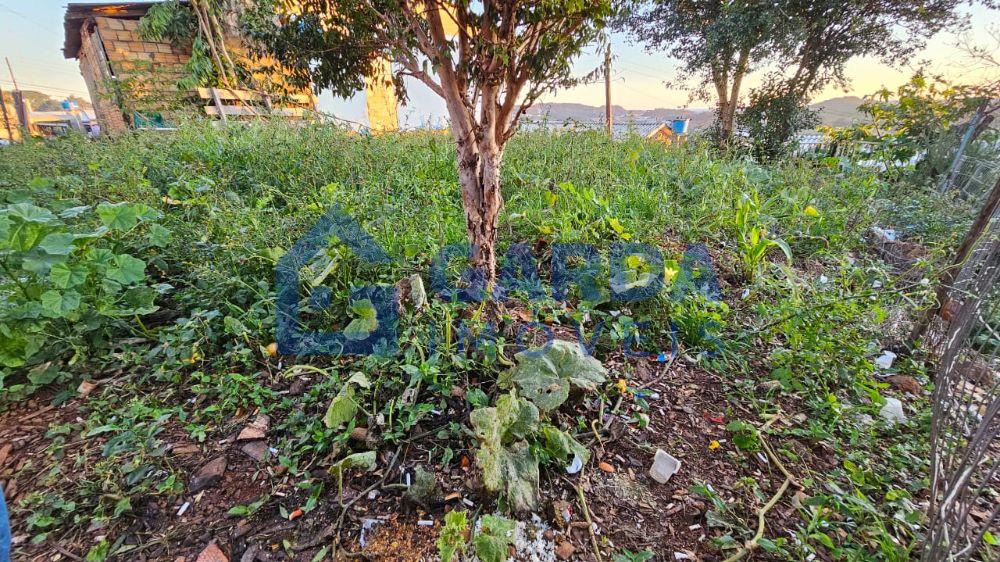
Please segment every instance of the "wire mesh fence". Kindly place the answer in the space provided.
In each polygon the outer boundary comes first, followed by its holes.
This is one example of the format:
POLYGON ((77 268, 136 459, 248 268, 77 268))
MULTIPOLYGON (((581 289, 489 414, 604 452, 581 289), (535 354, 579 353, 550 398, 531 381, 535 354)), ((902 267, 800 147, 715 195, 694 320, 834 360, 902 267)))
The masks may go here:
POLYGON ((945 317, 948 321, 935 380, 931 429, 931 491, 928 532, 923 555, 923 561, 998 560, 1000 549, 993 545, 1000 536, 1000 438, 1000 312, 1000 286, 996 283, 1000 272, 1000 213, 994 211, 987 227, 949 288, 945 317))

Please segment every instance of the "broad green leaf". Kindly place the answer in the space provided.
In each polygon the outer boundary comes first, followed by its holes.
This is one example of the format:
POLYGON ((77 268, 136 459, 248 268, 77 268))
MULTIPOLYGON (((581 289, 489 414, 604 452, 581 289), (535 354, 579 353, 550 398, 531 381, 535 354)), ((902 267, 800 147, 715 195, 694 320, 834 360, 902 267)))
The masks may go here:
POLYGON ((167 246, 169 244, 171 237, 171 231, 168 229, 158 224, 154 224, 149 227, 149 231, 147 237, 150 245, 162 248, 167 246))
POLYGON ((354 389, 349 386, 346 392, 333 398, 323 419, 324 423, 327 427, 332 429, 339 428, 354 419, 358 409, 358 405, 354 398, 354 389))
POLYGON ((456 553, 465 550, 466 533, 468 529, 468 523, 467 512, 460 510, 454 510, 444 514, 444 527, 443 527, 436 544, 441 562, 452 562, 456 553))
POLYGON ((55 318, 64 317, 79 308, 81 300, 81 295, 75 291, 70 290, 62 292, 54 290, 49 290, 42 294, 40 299, 46 315, 55 318))
POLYGON ((476 554, 482 562, 505 562, 508 558, 508 546, 514 543, 514 531, 516 526, 515 522, 503 517, 492 515, 484 515, 480 520, 479 530, 473 540, 474 547, 476 554))
POLYGON ((115 255, 111 265, 108 269, 106 274, 108 278, 124 285, 137 283, 145 279, 145 262, 127 254, 115 255))
POLYGON ((342 475, 345 470, 352 469, 359 469, 370 472, 375 469, 376 463, 376 451, 366 451, 368 452, 356 453, 349 455, 330 467, 330 472, 336 475, 342 475))
POLYGON ((549 426, 542 427, 542 436, 544 440, 545 449, 550 455, 564 463, 570 461, 574 456, 578 456, 585 464, 589 459, 589 451, 569 434, 555 427, 549 426))
POLYGON ((343 332, 345 337, 350 340, 362 340, 366 338, 377 329, 378 325, 376 317, 376 309, 370 300, 363 299, 353 302, 350 308, 352 313, 356 316, 345 328, 343 332))
POLYGON ((515 356, 518 363, 502 381, 506 385, 515 385, 522 390, 523 394, 542 410, 549 411, 557 408, 567 399, 571 385, 588 390, 594 390, 605 381, 606 370, 600 362, 584 353, 578 343, 562 340, 554 340, 545 346, 519 353, 515 356))
POLYGON ((114 260, 115 254, 109 250, 104 248, 90 248, 85 254, 87 261, 94 265, 103 266, 107 267, 112 265, 114 260))
POLYGON ((68 255, 73 251, 74 247, 75 236, 69 233, 59 232, 46 235, 39 244, 40 248, 50 255, 68 255))
POLYGON ((82 206, 78 206, 72 207, 65 209, 59 213, 59 217, 64 218, 74 218, 79 216, 88 211, 91 207, 87 205, 82 206))
POLYGON ((2 246, 20 252, 28 251, 37 245, 41 240, 53 227, 39 222, 29 221, 13 220, 6 229, 6 236, 2 241, 2 246))
POLYGON ((54 214, 49 210, 30 203, 18 203, 7 207, 6 211, 9 216, 21 222, 40 224, 48 224, 58 222, 54 214))
POLYGON ((122 202, 113 204, 104 202, 97 206, 96 212, 104 225, 111 230, 126 231, 131 229, 138 223, 140 219, 147 219, 155 216, 155 212, 145 205, 122 202))
POLYGON ((65 263, 58 263, 51 266, 49 274, 51 282, 58 288, 65 289, 77 286, 85 281, 87 276, 87 268, 77 265, 72 265, 65 263))
POLYGON ((538 410, 532 403, 517 398, 514 393, 498 398, 497 407, 481 408, 473 411, 470 415, 471 424, 480 446, 476 453, 477 464, 482 471, 484 484, 490 491, 501 491, 513 507, 518 510, 535 508, 538 500, 537 493, 539 476, 537 460, 531 452, 528 443, 522 438, 536 430, 538 422, 538 410))
POLYGON ((51 383, 57 379, 62 374, 57 365, 47 363, 31 369, 27 375, 28 380, 35 385, 46 385, 51 383))
POLYGON ((348 379, 344 384, 351 385, 356 385, 361 388, 368 389, 372 386, 367 376, 361 372, 357 371, 352 373, 348 379))
POLYGON ((350 422, 355 416, 359 407, 355 398, 356 388, 369 389, 371 384, 367 376, 360 372, 353 372, 345 383, 340 393, 331 402, 324 417, 324 424, 329 428, 338 428, 350 422))
POLYGON ((39 248, 35 248, 24 255, 21 267, 25 270, 40 276, 45 276, 49 274, 52 267, 57 264, 63 263, 67 260, 66 256, 48 254, 39 248))
POLYGON ((498 398, 496 407, 498 421, 501 426, 503 439, 522 439, 535 432, 539 421, 539 411, 535 404, 529 401, 520 399, 513 392, 498 398))
POLYGON ((154 304, 157 293, 154 288, 143 286, 132 287, 125 291, 118 308, 113 311, 108 310, 101 312, 109 316, 124 316, 145 315, 156 311, 159 307, 154 304))

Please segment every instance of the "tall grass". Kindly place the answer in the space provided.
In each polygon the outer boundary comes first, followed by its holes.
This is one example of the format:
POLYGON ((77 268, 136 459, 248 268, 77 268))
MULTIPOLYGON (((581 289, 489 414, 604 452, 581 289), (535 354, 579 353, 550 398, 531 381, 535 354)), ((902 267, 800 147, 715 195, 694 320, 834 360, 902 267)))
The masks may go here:
MULTIPOLYGON (((192 124, 172 133, 142 132, 93 143, 74 137, 4 149, 0 154, 0 185, 9 190, 23 188, 35 177, 53 178, 62 197, 76 198, 87 204, 123 200, 144 202, 162 210, 174 239, 158 263, 174 283, 183 279, 201 300, 233 299, 233 291, 255 299, 269 298, 274 256, 287 248, 335 202, 356 218, 396 261, 389 267, 351 269, 343 284, 394 280, 407 273, 423 270, 442 245, 465 241, 465 223, 456 178, 454 148, 449 136, 427 133, 362 137, 334 128, 255 124, 223 128, 192 124)), ((718 248, 734 248, 736 205, 745 192, 760 195, 762 228, 789 241, 798 259, 828 251, 840 252, 858 242, 871 217, 869 203, 880 185, 874 178, 863 174, 845 175, 804 160, 764 167, 745 160, 722 157, 703 145, 665 146, 636 138, 614 142, 597 133, 555 135, 535 133, 517 136, 507 150, 503 172, 505 210, 501 218, 501 245, 535 240, 589 242, 603 247, 620 238, 659 244, 701 241, 718 248), (820 210, 820 217, 807 216, 803 211, 809 204, 820 210)))

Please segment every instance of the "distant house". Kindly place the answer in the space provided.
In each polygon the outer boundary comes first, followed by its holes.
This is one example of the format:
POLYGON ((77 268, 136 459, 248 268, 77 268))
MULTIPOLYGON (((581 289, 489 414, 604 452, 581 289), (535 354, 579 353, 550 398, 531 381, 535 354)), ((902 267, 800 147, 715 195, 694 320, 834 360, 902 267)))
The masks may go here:
MULTIPOLYGON (((612 121, 612 139, 621 140, 632 136, 636 136, 669 144, 678 140, 678 136, 674 132, 670 123, 659 121, 612 121)), ((523 119, 520 125, 521 129, 527 131, 544 129, 556 133, 587 131, 594 131, 604 133, 607 129, 604 121, 592 120, 569 120, 558 122, 534 119, 523 119)))
POLYGON ((30 120, 35 133, 46 137, 57 136, 73 131, 94 137, 99 134, 100 128, 93 111, 66 108, 60 111, 31 111, 30 120))
MULTIPOLYGON (((181 91, 176 84, 186 73, 185 66, 191 56, 191 50, 185 45, 174 45, 167 41, 151 41, 139 36, 139 21, 156 2, 116 2, 99 4, 68 4, 64 20, 65 35, 63 53, 67 59, 77 59, 94 105, 94 110, 103 132, 118 133, 130 128, 163 126, 184 115, 205 115, 222 118, 226 116, 241 117, 256 115, 265 105, 268 114, 299 117, 315 109, 315 98, 309 89, 296 89, 281 84, 279 107, 275 108, 270 97, 257 92, 203 88, 181 91)), ((231 48, 238 53, 243 52, 238 39, 233 38, 231 48)), ((261 69, 270 76, 278 65, 261 69)), ((274 82, 280 82, 280 74, 274 82)))

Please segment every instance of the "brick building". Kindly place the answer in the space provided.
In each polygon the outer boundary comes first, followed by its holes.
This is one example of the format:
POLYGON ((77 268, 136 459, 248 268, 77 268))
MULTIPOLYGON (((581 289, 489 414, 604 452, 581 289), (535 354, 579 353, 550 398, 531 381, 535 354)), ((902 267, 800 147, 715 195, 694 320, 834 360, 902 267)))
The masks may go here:
MULTIPOLYGON (((154 127, 172 123, 187 116, 256 115, 259 111, 249 106, 251 102, 265 104, 261 96, 240 90, 211 91, 202 87, 180 91, 177 84, 187 73, 185 66, 192 53, 186 46, 176 46, 167 41, 149 41, 139 34, 139 21, 156 2, 118 2, 102 4, 68 4, 64 21, 65 38, 63 52, 67 59, 78 59, 102 131, 113 134, 137 127, 154 127)), ((271 61, 255 61, 250 62, 255 77, 267 77, 268 87, 282 88, 282 115, 301 117, 306 109, 315 109, 315 98, 308 89, 294 89, 281 84, 280 67, 271 61)), ((245 61, 250 61, 237 38, 227 39, 227 48, 245 61)), ((269 96, 267 102, 269 112, 271 105, 269 96)))
MULTIPOLYGON (((237 37, 226 40, 227 49, 242 60, 249 61, 254 78, 269 91, 281 91, 281 107, 273 108, 271 97, 241 90, 213 90, 201 88, 180 91, 176 83, 187 74, 185 67, 191 55, 190 48, 144 39, 139 32, 139 21, 156 2, 116 2, 99 4, 68 4, 64 21, 65 38, 63 52, 67 59, 78 59, 102 132, 113 134, 137 127, 159 126, 173 123, 186 116, 241 117, 256 116, 260 111, 253 106, 266 106, 268 114, 297 118, 315 109, 316 99, 308 89, 294 89, 283 83, 279 64, 274 60, 260 59, 250 60, 237 37)), ((396 97, 392 85, 389 63, 379 66, 379 75, 368 79, 367 97, 370 126, 375 131, 389 131, 397 129, 396 97)))

